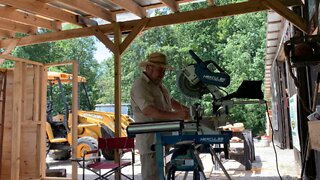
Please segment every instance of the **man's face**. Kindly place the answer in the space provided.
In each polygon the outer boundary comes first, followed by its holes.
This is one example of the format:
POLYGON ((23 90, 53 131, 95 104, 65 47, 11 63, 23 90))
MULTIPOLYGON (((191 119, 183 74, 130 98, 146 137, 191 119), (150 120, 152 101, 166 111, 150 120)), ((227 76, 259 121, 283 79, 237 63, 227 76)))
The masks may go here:
POLYGON ((161 82, 165 75, 165 73, 166 69, 162 67, 154 66, 150 66, 150 73, 148 74, 150 79, 155 83, 157 84, 161 82))

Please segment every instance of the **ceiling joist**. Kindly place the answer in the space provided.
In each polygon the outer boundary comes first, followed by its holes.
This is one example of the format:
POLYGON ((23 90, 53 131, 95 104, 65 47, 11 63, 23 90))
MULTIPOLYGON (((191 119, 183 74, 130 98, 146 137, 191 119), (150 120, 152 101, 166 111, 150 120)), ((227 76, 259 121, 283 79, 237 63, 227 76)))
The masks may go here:
POLYGON ((0 31, 0 38, 14 38, 15 37, 15 33, 11 31, 1 30, 0 31))
POLYGON ((23 10, 27 12, 31 12, 35 14, 41 15, 55 20, 58 20, 82 26, 82 24, 79 24, 78 16, 62 10, 58 8, 48 5, 45 3, 39 1, 35 1, 15 0, 0 0, 1 5, 2 4, 7 5, 23 10))
POLYGON ((178 12, 179 11, 179 7, 177 2, 176 1, 168 0, 161 0, 163 4, 164 4, 170 8, 172 12, 178 12))
POLYGON ((107 21, 111 22, 115 22, 115 17, 111 12, 106 10, 99 6, 87 0, 56 0, 68 6, 70 6, 86 13, 90 14, 107 21))
POLYGON ((11 21, 10 21, 3 19, 0 18, 0 29, 9 31, 18 32, 26 34, 36 34, 37 32, 37 28, 32 26, 22 24, 11 21))
POLYGON ((125 9, 141 18, 147 17, 146 16, 146 10, 140 6, 140 5, 135 2, 131 0, 125 0, 127 1, 119 0, 107 0, 109 1, 116 5, 117 5, 124 8, 125 9))
POLYGON ((52 21, 35 16, 34 15, 18 11, 15 8, 7 6, 2 6, 4 7, 0 7, 0 18, 6 19, 7 20, 11 20, 20 23, 37 27, 40 27, 52 30, 57 31, 61 30, 61 23, 59 23, 56 21, 52 21))

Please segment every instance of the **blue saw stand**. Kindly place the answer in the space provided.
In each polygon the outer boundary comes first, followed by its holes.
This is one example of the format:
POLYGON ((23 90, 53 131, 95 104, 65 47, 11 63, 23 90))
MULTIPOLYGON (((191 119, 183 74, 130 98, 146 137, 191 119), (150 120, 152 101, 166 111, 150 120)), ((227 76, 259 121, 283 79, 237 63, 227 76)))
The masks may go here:
MULTIPOLYGON (((197 145, 207 145, 206 151, 210 153, 219 164, 219 165, 228 179, 231 179, 229 175, 222 164, 220 160, 216 155, 215 148, 211 145, 216 144, 228 144, 231 137, 231 135, 229 132, 225 132, 225 134, 203 135, 196 135, 198 134, 190 135, 164 135, 161 133, 156 133, 156 142, 155 147, 157 164, 160 180, 165 180, 164 164, 163 160, 164 158, 163 147, 169 145, 179 145, 173 151, 172 159, 170 163, 171 167, 174 165, 174 171, 192 171, 195 173, 200 173, 196 175, 204 176, 202 163, 199 157, 199 153, 196 148, 197 145), (183 153, 186 155, 186 159, 181 159, 181 155, 180 157, 179 154, 175 154, 179 148, 186 150, 187 154, 183 153)), ((174 174, 170 175, 170 171, 169 169, 168 179, 174 179, 174 174)))

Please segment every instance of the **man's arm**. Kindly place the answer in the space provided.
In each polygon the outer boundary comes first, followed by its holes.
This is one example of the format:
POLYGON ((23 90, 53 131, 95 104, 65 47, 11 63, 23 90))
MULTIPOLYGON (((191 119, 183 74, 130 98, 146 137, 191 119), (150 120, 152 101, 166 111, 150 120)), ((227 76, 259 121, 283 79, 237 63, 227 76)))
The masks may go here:
POLYGON ((145 107, 142 111, 144 115, 150 118, 154 118, 168 120, 183 120, 188 118, 189 116, 189 112, 187 111, 167 111, 161 110, 156 107, 152 105, 148 105, 150 106, 145 107))
POLYGON ((172 106, 174 110, 181 111, 188 111, 189 113, 189 108, 179 102, 172 98, 171 101, 172 106))

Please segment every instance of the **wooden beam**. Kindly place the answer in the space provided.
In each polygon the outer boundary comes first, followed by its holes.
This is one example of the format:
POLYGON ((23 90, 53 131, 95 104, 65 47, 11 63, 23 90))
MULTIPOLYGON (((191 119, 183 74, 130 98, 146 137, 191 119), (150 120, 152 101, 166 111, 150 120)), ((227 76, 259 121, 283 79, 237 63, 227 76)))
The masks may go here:
MULTIPOLYGON (((223 17, 236 15, 246 13, 266 10, 269 9, 258 1, 249 1, 240 3, 222 6, 217 6, 191 11, 185 12, 181 12, 163 16, 147 18, 149 21, 144 30, 151 28, 156 27, 174 24, 183 23, 202 20, 213 19, 223 17)), ((94 29, 97 27, 87 27, 85 28, 68 30, 57 32, 44 34, 40 34, 35 36, 30 36, 22 37, 17 46, 23 46, 42 43, 46 42, 62 40, 66 39, 90 36, 94 35, 94 29)), ((119 23, 120 27, 123 32, 131 31, 134 27, 140 20, 133 20, 130 21, 119 23)), ((113 33, 113 29, 112 24, 98 26, 103 34, 108 34, 113 33)), ((0 48, 6 47, 10 42, 10 40, 0 40, 0 48)))
POLYGON ((215 4, 215 0, 207 0, 208 2, 209 7, 210 6, 214 6, 215 4))
POLYGON ((50 3, 55 1, 57 0, 32 0, 35 1, 39 1, 45 3, 50 3))
MULTIPOLYGON (((19 40, 17 39, 13 39, 11 43, 10 43, 8 47, 7 46, 4 52, 2 52, 2 54, 6 55, 10 54, 13 49, 17 46, 19 40)), ((2 65, 5 60, 6 59, 0 58, 0 67, 2 65)))
POLYGON ((114 22, 115 20, 115 15, 113 14, 109 11, 87 0, 56 0, 68 6, 74 7, 75 8, 79 10, 94 16, 110 22, 114 22))
POLYGON ((0 54, 0 58, 11 60, 17 62, 23 62, 28 64, 39 65, 43 65, 43 63, 38 62, 26 59, 18 58, 13 56, 0 54))
POLYGON ((11 180, 16 180, 20 179, 20 162, 21 134, 21 123, 23 116, 24 99, 23 94, 24 83, 23 79, 25 76, 25 70, 24 72, 25 63, 21 62, 16 62, 18 63, 15 63, 14 73, 13 84, 13 117, 11 125, 11 135, 12 139, 11 150, 11 169, 10 176, 11 180))
POLYGON ((41 66, 39 66, 41 71, 40 70, 40 75, 41 90, 40 92, 41 94, 40 98, 41 96, 40 103, 41 101, 40 108, 40 116, 41 120, 40 133, 41 137, 39 138, 41 139, 40 144, 40 157, 41 175, 42 179, 46 177, 46 131, 47 115, 46 111, 47 103, 47 84, 48 86, 47 79, 47 68, 44 68, 43 65, 41 66))
MULTIPOLYGON (((36 163, 35 168, 36 169, 35 173, 36 177, 42 177, 41 175, 42 173, 41 168, 42 170, 41 161, 41 156, 45 154, 46 153, 41 153, 41 151, 45 152, 47 150, 43 149, 42 150, 41 142, 45 140, 44 136, 42 136, 41 129, 42 128, 41 125, 41 102, 40 98, 41 92, 41 80, 40 76, 42 72, 42 69, 40 69, 40 66, 33 66, 34 70, 34 82, 33 80, 34 86, 33 84, 35 94, 34 92, 33 109, 33 118, 31 122, 35 123, 37 124, 36 129, 36 143, 38 148, 36 148, 36 154, 35 161, 40 163, 36 163), (43 138, 44 138, 44 140, 40 139, 43 138)), ((28 122, 27 122, 28 124, 30 123, 28 122)))
MULTIPOLYGON (((114 26, 114 44, 115 48, 114 55, 114 82, 115 86, 114 91, 115 113, 114 115, 115 117, 115 137, 121 137, 121 61, 120 46, 122 39, 122 35, 119 23, 114 23, 113 28, 114 26)), ((115 151, 115 162, 119 163, 120 161, 120 156, 119 151, 115 151)), ((115 180, 120 180, 121 178, 121 169, 118 173, 117 171, 115 175, 115 180)))
POLYGON ((161 0, 161 2, 170 8, 172 12, 178 12, 179 11, 179 7, 177 2, 172 0, 161 0))
POLYGON ((46 63, 45 66, 46 68, 51 67, 64 66, 68 65, 72 65, 73 61, 65 61, 63 62, 58 62, 50 63, 46 63))
POLYGON ((293 24, 302 31, 306 33, 308 33, 308 28, 306 20, 305 20, 300 16, 286 7, 283 3, 278 0, 261 0, 262 4, 269 8, 273 9, 276 12, 280 15, 282 16, 293 24))
MULTIPOLYGON (((73 77, 72 82, 72 131, 71 129, 72 135, 72 159, 76 159, 77 158, 77 154, 78 134, 78 62, 76 61, 74 61, 72 65, 72 73, 73 77)), ((78 170, 78 165, 76 161, 72 161, 72 179, 77 179, 78 177, 78 173, 77 168, 78 170)))
POLYGON ((150 20, 146 18, 142 20, 137 24, 135 26, 129 34, 125 39, 120 45, 120 54, 124 54, 123 53, 132 42, 137 36, 144 28, 147 24, 149 21, 150 20))
POLYGON ((111 51, 114 52, 116 51, 114 43, 97 27, 94 30, 93 28, 94 34, 106 47, 107 48, 111 51))
POLYGON ((37 28, 31 26, 18 23, 3 19, 0 18, 0 29, 10 31, 18 32, 26 34, 36 34, 37 30, 37 28))
POLYGON ((7 5, 30 12, 47 17, 53 19, 71 23, 76 24, 82 26, 82 24, 79 24, 79 22, 77 18, 79 18, 79 17, 75 15, 59 9, 60 8, 53 7, 39 1, 35 1, 15 0, 0 0, 1 5, 2 4, 7 5))
POLYGON ((14 38, 15 36, 15 32, 12 32, 4 30, 0 30, 0 37, 7 38, 14 38))
POLYGON ((138 4, 135 1, 131 0, 107 0, 109 1, 116 5, 117 5, 124 8, 125 9, 134 14, 142 18, 145 17, 146 17, 146 10, 143 8, 138 4))
POLYGON ((7 6, 2 6, 4 7, 0 7, 0 18, 6 19, 7 20, 14 21, 20 23, 37 27, 41 27, 52 30, 57 31, 61 30, 61 24, 56 22, 57 21, 50 21, 36 16, 31 14, 26 13, 19 11, 18 12, 15 8, 7 6))

